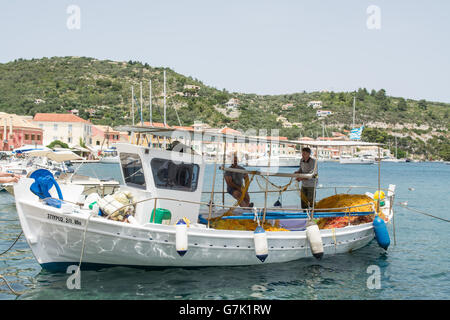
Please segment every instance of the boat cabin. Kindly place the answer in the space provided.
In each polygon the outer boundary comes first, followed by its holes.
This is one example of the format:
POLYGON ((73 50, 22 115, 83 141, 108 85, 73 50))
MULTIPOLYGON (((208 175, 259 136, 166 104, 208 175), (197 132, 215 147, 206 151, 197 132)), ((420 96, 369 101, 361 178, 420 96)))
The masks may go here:
POLYGON ((123 143, 118 143, 116 145, 120 160, 121 172, 124 183, 120 190, 131 191, 136 201, 152 198, 156 199, 137 203, 135 217, 141 225, 150 222, 152 211, 155 207, 169 210, 172 216, 170 223, 172 224, 185 217, 193 223, 197 223, 202 193, 205 164, 201 156, 185 152, 155 149, 123 143), (176 201, 170 199, 178 199, 176 201))

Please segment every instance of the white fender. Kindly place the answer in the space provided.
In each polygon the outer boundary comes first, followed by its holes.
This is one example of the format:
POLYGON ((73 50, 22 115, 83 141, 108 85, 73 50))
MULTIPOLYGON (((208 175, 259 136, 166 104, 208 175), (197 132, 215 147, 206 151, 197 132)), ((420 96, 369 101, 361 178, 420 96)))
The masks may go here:
POLYGON ((307 225, 306 226, 306 234, 309 244, 312 253, 315 258, 320 259, 322 258, 324 252, 322 239, 321 237, 319 228, 317 224, 313 221, 308 221, 307 225))
POLYGON ((188 249, 188 241, 187 226, 186 222, 182 219, 180 219, 177 223, 175 227, 176 231, 176 249, 177 253, 181 256, 184 256, 188 249))
POLYGON ((130 215, 129 216, 128 214, 127 219, 130 224, 136 225, 140 225, 139 224, 135 217, 134 217, 130 215))
POLYGON ((254 241, 256 257, 262 262, 264 262, 268 255, 268 246, 267 235, 264 229, 260 226, 259 226, 255 229, 254 234, 254 241))

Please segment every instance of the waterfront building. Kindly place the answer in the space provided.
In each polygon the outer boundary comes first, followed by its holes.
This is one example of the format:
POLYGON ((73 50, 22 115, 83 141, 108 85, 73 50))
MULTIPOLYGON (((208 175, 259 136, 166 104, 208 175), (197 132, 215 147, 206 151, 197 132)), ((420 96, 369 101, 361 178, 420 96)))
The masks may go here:
POLYGON ((92 145, 92 123, 77 116, 71 113, 63 113, 59 114, 55 113, 37 113, 33 119, 34 124, 43 130, 43 142, 46 146, 56 139, 68 144, 71 147, 80 143, 80 138, 86 145, 92 145))
POLYGON ((1 142, 0 146, 0 150, 5 151, 9 151, 27 145, 43 146, 43 129, 40 128, 32 122, 30 117, 0 112, 0 138, 1 142))

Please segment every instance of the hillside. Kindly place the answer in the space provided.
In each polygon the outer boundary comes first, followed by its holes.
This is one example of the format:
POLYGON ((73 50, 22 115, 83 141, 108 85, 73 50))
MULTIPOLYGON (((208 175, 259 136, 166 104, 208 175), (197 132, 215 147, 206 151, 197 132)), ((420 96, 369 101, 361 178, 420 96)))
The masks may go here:
MULTIPOLYGON (((143 82, 144 120, 149 120, 149 80, 152 79, 153 107, 153 120, 162 122, 163 90, 163 69, 138 62, 120 62, 82 57, 55 57, 29 60, 20 59, 0 65, 0 111, 28 115, 40 112, 65 112, 78 108, 81 117, 91 120, 95 124, 119 125, 131 122, 131 86, 134 86, 136 99, 140 100, 139 81, 143 82)), ((334 131, 342 132, 350 128, 352 121, 352 108, 354 92, 317 92, 280 95, 264 95, 232 93, 207 86, 200 81, 166 69, 167 83, 167 118, 170 125, 179 125, 177 112, 182 125, 190 125, 196 120, 205 122, 215 127, 228 126, 245 131, 251 129, 280 129, 280 134, 293 139, 303 136, 315 137, 322 134, 322 125, 329 136, 334 131), (316 115, 316 110, 307 105, 310 100, 320 100, 323 104, 323 110, 329 110, 334 113, 320 120, 316 115), (231 98, 237 98, 240 102, 238 109, 230 114, 223 106, 231 98), (284 123, 278 120, 280 115, 285 118, 284 123), (292 104, 287 108, 281 108, 287 104, 292 104)), ((373 90, 359 89, 356 93, 356 125, 365 124, 364 138, 368 141, 393 142, 394 136, 398 136, 399 156, 406 154, 429 158, 450 158, 450 147, 448 131, 450 124, 449 118, 450 104, 422 100, 418 101, 388 96, 384 90, 373 90)), ((136 107, 135 120, 139 122, 140 116, 136 107)))

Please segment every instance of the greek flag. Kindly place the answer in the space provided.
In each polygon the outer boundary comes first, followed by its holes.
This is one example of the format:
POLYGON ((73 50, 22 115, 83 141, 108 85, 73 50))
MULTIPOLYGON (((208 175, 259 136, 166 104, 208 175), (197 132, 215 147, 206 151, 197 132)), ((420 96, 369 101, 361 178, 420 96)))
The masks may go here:
POLYGON ((350 133, 350 137, 349 135, 350 140, 360 140, 361 138, 361 136, 364 126, 359 127, 361 128, 356 128, 351 130, 350 133))

